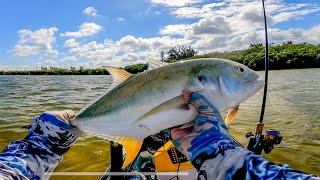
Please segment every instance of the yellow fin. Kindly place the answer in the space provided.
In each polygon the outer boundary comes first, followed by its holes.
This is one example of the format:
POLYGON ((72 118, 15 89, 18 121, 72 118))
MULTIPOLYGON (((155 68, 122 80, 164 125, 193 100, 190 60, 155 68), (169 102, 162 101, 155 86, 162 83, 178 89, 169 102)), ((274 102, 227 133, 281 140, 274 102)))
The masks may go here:
POLYGON ((139 152, 143 143, 143 140, 141 140, 129 137, 123 137, 125 138, 120 138, 116 141, 121 144, 122 144, 125 149, 126 153, 125 161, 124 162, 122 168, 124 168, 126 167, 135 159, 139 152))
POLYGON ((232 108, 229 109, 226 117, 225 120, 226 125, 229 125, 234 119, 238 111, 239 106, 239 105, 232 108))
POLYGON ((112 75, 113 81, 112 85, 108 88, 111 89, 117 86, 132 76, 134 75, 122 69, 110 66, 104 66, 103 68, 105 69, 112 75))

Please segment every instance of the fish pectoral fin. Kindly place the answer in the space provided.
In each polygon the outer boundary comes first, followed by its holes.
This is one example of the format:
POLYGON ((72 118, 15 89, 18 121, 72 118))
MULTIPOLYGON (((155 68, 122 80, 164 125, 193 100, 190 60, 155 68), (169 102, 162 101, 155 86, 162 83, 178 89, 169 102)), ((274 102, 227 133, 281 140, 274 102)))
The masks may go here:
POLYGON ((137 123, 142 121, 142 120, 152 116, 159 113, 167 111, 171 109, 177 109, 185 111, 191 110, 190 109, 189 105, 185 103, 182 96, 181 95, 164 102, 158 106, 154 108, 140 117, 131 124, 131 126, 137 123))
POLYGON ((111 89, 117 86, 123 82, 125 81, 132 76, 134 75, 122 69, 116 67, 108 66, 103 66, 103 68, 107 70, 110 74, 111 76, 112 74, 113 81, 112 85, 108 88, 111 89))
POLYGON ((226 125, 229 125, 234 119, 238 111, 239 107, 239 105, 234 107, 233 107, 229 109, 226 117, 225 120, 226 125))
POLYGON ((193 121, 190 122, 185 124, 180 127, 180 129, 184 129, 194 126, 195 122, 193 121))
POLYGON ((124 137, 122 138, 118 138, 120 139, 116 141, 121 144, 122 144, 125 149, 126 153, 125 161, 124 162, 122 168, 124 168, 126 167, 135 159, 139 152, 143 143, 143 140, 138 139, 130 137, 124 137))

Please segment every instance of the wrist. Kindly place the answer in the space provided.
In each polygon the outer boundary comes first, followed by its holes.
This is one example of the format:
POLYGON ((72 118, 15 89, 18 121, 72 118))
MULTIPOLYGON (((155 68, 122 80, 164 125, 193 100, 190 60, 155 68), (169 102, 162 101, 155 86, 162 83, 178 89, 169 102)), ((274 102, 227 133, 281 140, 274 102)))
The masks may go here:
POLYGON ((232 141, 222 141, 217 144, 212 144, 193 154, 192 155, 189 159, 195 168, 199 170, 202 165, 205 161, 209 159, 213 159, 220 154, 224 155, 224 153, 228 150, 233 149, 239 146, 238 144, 232 141))
POLYGON ((60 119, 53 115, 46 113, 44 113, 38 117, 34 118, 31 123, 31 127, 28 134, 25 139, 36 139, 44 142, 44 145, 48 146, 49 149, 53 152, 60 155, 64 154, 65 152, 69 150, 69 149, 78 137, 80 131, 75 127, 60 119))

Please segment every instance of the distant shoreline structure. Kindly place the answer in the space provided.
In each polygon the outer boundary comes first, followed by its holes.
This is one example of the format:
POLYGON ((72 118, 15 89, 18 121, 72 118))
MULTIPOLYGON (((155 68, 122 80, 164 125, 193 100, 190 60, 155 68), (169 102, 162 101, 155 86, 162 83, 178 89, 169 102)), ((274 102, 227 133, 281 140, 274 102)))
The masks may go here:
POLYGON ((74 69, 70 70, 66 69, 44 70, 34 70, 10 71, 0 71, 0 75, 109 75, 109 73, 104 69, 99 68, 97 69, 84 69, 76 70, 74 69))
MULTIPOLYGON (((291 40, 279 45, 270 44, 269 49, 270 70, 294 69, 315 68, 320 68, 320 44, 316 45, 304 43, 294 44, 291 40)), ((174 47, 168 51, 167 55, 162 51, 160 55, 161 57, 161 61, 171 63, 178 61, 205 58, 219 58, 232 60, 245 65, 254 70, 263 70, 265 65, 264 48, 262 43, 250 44, 249 48, 245 50, 236 50, 228 52, 214 52, 197 56, 197 51, 194 51, 192 47, 174 47)), ((0 71, 0 75, 110 75, 106 70, 101 68, 95 69, 85 69, 81 67, 77 70, 74 66, 69 69, 64 69, 53 67, 48 68, 46 67, 41 67, 41 70, 23 71, 0 71)), ((148 68, 148 64, 135 64, 130 66, 127 66, 123 69, 133 74, 142 72, 148 68)))
MULTIPOLYGON (((64 69, 60 70, 33 70, 15 71, 0 71, 0 75, 110 75, 107 70, 99 68, 95 69, 90 69, 72 70, 68 70, 64 69)), ((147 69, 148 65, 146 64, 138 64, 136 65, 128 66, 124 68, 127 71, 133 74, 138 74, 136 73, 142 72, 147 69), (136 68, 136 66, 138 66, 141 68, 136 68)), ((298 67, 294 68, 289 68, 273 69, 270 70, 284 70, 297 69, 301 69, 320 68, 320 67, 298 67)))

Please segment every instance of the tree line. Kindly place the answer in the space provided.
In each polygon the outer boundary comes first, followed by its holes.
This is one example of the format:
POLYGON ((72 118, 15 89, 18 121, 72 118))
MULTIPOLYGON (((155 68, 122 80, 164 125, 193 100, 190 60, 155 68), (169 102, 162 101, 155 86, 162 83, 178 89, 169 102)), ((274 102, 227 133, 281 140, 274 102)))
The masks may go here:
MULTIPOLYGON (((260 70, 264 69, 264 64, 265 58, 264 47, 262 43, 252 43, 247 50, 239 50, 228 52, 214 52, 201 55, 197 55, 198 52, 194 50, 191 46, 177 46, 173 47, 166 53, 162 51, 160 54, 161 61, 170 63, 185 60, 204 58, 220 58, 229 59, 243 64, 254 70, 260 70)), ((294 44, 291 40, 279 45, 269 45, 269 51, 270 69, 286 69, 309 68, 320 68, 320 44, 316 45, 305 43, 294 44)), ((0 75, 108 75, 109 73, 104 69, 99 68, 99 69, 66 70, 48 70, 26 71, 0 71, 0 75)), ((125 70, 133 74, 141 72, 148 68, 147 64, 140 63, 124 67, 125 70)))
MULTIPOLYGON (((269 54, 270 68, 275 70, 280 69, 288 69, 309 68, 320 68, 320 44, 316 45, 309 44, 305 43, 293 44, 291 40, 280 45, 269 45, 269 54)), ((236 58, 234 60, 241 63, 246 65, 251 68, 255 70, 259 70, 264 69, 264 61, 265 57, 264 50, 262 43, 257 43, 255 44, 251 44, 249 48, 236 58)))
MULTIPOLYGON (((240 63, 245 65, 254 70, 260 70, 264 69, 265 59, 265 48, 262 43, 254 43, 250 44, 249 48, 245 50, 238 50, 227 52, 214 52, 201 55, 197 55, 198 52, 194 50, 191 46, 177 46, 170 49, 166 54, 162 51, 160 54, 161 61, 170 63, 185 60, 204 58, 220 58, 232 60, 240 63)), ((278 45, 273 44, 269 45, 269 65, 271 70, 286 69, 313 68, 320 68, 320 44, 316 45, 305 43, 294 44, 292 41, 287 41, 282 44, 278 45)), ((144 71, 148 67, 147 64, 138 64, 140 65, 135 65, 125 68, 135 73, 144 71)))
POLYGON ((108 71, 104 69, 100 68, 96 69, 90 69, 72 70, 63 69, 47 70, 35 70, 25 71, 27 70, 19 71, 0 71, 0 75, 109 75, 108 71))

